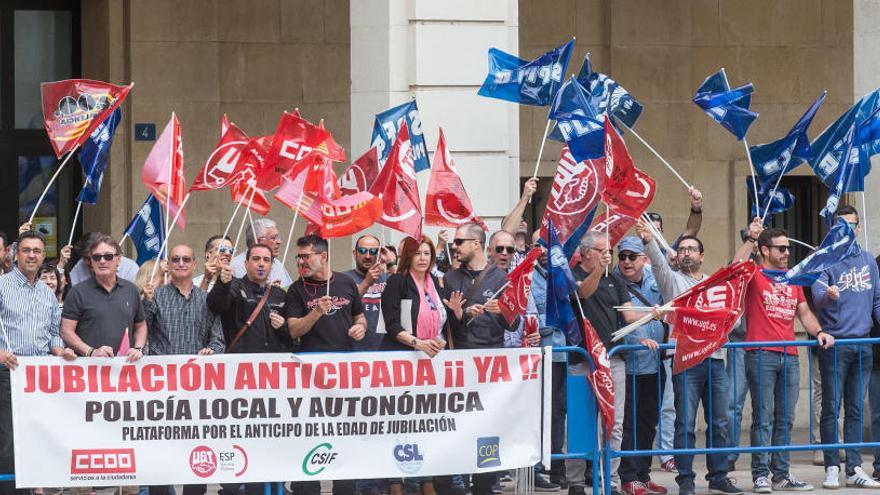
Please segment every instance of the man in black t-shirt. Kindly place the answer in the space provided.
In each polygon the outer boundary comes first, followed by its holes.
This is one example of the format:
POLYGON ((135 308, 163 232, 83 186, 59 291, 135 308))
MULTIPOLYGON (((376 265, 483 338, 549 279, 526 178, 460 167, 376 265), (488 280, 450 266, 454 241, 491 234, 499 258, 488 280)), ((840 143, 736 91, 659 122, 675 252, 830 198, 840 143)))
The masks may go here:
POLYGON ((380 323, 380 304, 382 295, 389 277, 386 264, 389 253, 382 248, 378 239, 374 236, 367 234, 357 239, 353 253, 355 268, 344 273, 355 281, 362 300, 364 314, 366 319, 367 327, 365 338, 354 343, 354 348, 361 351, 378 350, 385 336, 384 325, 380 323))

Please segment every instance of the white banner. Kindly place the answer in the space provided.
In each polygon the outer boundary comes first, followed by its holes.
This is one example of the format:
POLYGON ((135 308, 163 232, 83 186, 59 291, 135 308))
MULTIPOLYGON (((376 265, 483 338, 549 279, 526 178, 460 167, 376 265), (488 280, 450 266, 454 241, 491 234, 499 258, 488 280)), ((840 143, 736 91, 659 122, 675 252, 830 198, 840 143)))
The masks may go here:
POLYGON ((386 478, 497 471, 535 465, 542 457, 542 386, 549 392, 549 375, 542 362, 542 349, 444 351, 432 360, 417 352, 326 354, 269 354, 150 357, 131 365, 122 358, 67 361, 52 357, 19 358, 20 366, 12 374, 12 396, 15 449, 16 483, 17 487, 139 485, 386 478))

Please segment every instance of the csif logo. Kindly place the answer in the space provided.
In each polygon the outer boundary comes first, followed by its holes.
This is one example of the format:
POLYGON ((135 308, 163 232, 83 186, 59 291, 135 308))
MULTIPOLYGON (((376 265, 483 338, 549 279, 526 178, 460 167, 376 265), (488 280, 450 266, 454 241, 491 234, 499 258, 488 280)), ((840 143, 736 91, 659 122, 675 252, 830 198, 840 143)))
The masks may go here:
POLYGON ((314 476, 319 474, 325 470, 332 463, 337 460, 338 454, 334 452, 332 444, 326 442, 317 445, 308 452, 303 459, 302 464, 302 469, 303 473, 309 476, 314 476))
POLYGON ((413 474, 419 471, 423 464, 424 458, 420 452, 418 444, 407 443, 403 443, 395 446, 393 450, 393 456, 398 467, 404 474, 413 474))
POLYGON ((496 467, 501 465, 500 456, 500 438, 496 436, 494 437, 481 437, 477 439, 477 467, 480 468, 496 467))

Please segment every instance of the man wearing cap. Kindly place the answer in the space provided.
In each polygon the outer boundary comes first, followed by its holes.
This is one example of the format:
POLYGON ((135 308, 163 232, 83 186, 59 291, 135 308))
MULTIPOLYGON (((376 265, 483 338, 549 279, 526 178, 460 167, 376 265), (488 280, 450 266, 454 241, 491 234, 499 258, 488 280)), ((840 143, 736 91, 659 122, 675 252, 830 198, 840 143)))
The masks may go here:
MULTIPOLYGON (((625 356, 626 368, 625 407, 621 450, 651 450, 659 418, 659 405, 663 395, 658 389, 658 383, 665 381, 665 371, 662 365, 658 368, 658 345, 665 341, 665 328, 662 322, 654 320, 624 337, 624 344, 642 344, 648 349, 631 352, 625 356)), ((647 262, 643 243, 638 237, 630 236, 622 239, 617 246, 619 261, 613 272, 624 280, 633 306, 650 307, 663 304, 661 294, 650 267, 645 266, 647 262)), ((667 490, 650 479, 651 456, 622 457, 619 472, 624 494, 664 494, 667 490)))

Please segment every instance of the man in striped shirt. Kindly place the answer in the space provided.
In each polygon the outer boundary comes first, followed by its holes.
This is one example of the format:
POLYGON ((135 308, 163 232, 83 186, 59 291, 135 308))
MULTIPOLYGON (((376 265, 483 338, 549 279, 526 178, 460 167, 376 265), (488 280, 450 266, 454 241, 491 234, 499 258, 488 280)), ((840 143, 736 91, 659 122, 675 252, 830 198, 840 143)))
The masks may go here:
MULTIPOLYGON (((45 356, 51 354, 71 359, 76 358, 71 349, 65 349, 59 332, 60 310, 52 290, 37 278, 37 272, 45 258, 45 240, 41 234, 29 230, 20 235, 16 254, 17 264, 10 273, 0 276, 0 365, 0 452, 0 474, 14 473, 13 436, 11 406, 10 374, 18 365, 17 356, 45 356)), ((14 482, 0 483, 0 495, 10 495, 14 493, 28 493, 28 490, 15 490, 14 482)))

